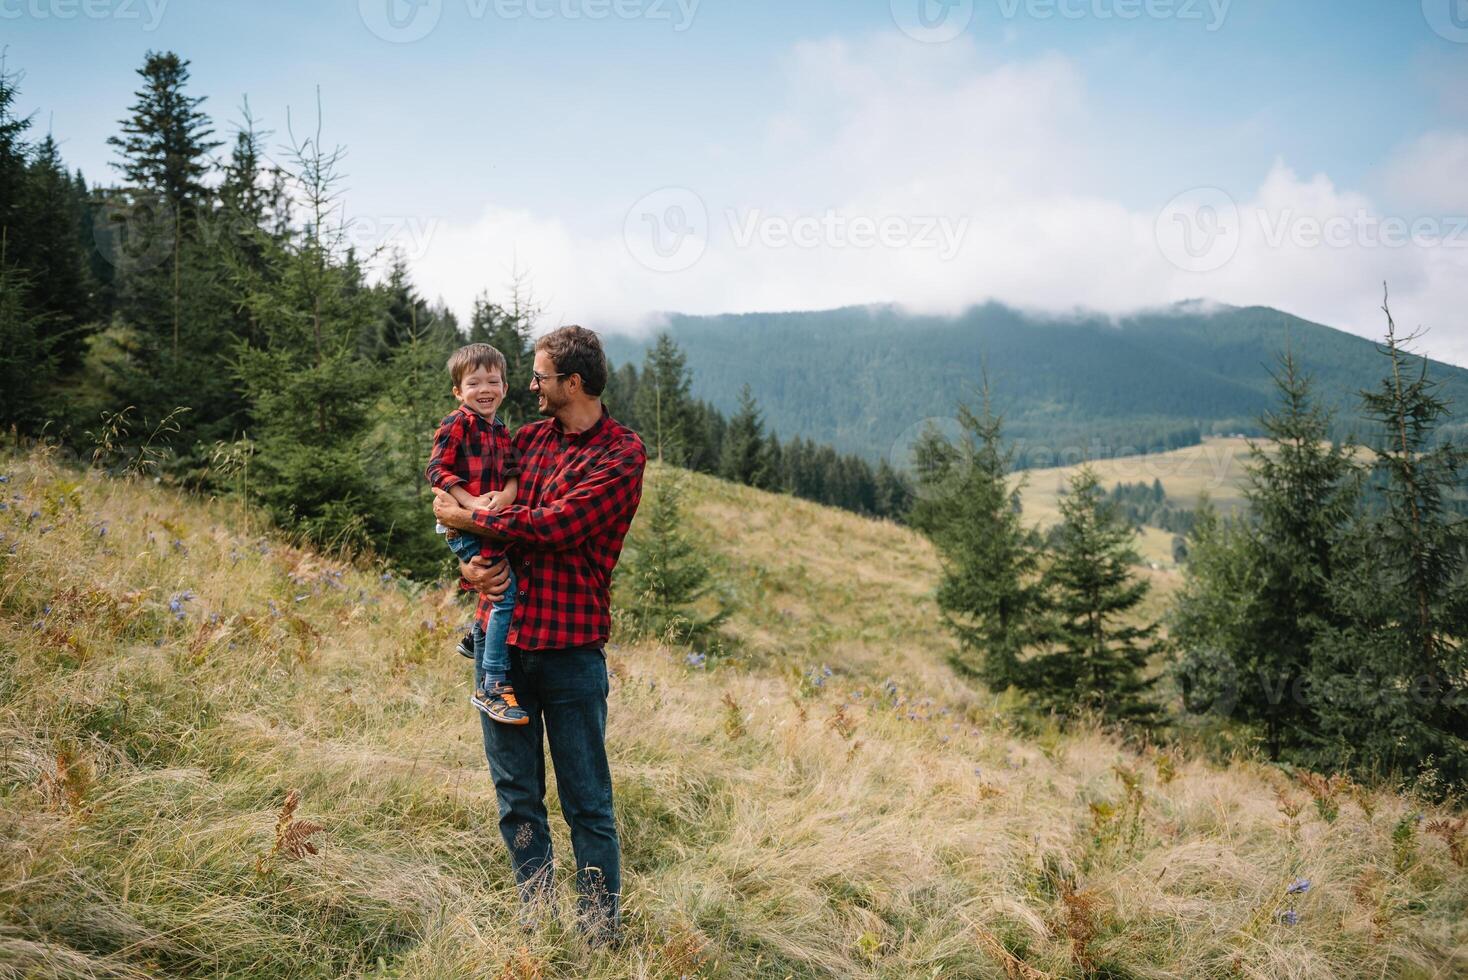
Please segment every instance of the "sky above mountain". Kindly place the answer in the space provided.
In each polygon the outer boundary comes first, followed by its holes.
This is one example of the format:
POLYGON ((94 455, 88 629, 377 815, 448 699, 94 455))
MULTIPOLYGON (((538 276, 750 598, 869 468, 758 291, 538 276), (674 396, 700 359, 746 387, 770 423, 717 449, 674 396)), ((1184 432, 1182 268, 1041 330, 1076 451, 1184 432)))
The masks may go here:
POLYGON ((1468 365, 1468 4, 1461 0, 855 0, 350 0, 221 4, 172 0, 0 0, 0 34, 11 70, 22 70, 21 105, 91 180, 113 180, 106 141, 126 112, 145 51, 170 48, 191 59, 195 89, 226 135, 247 96, 275 146, 315 133, 318 86, 325 142, 346 145, 346 203, 358 244, 401 249, 423 291, 464 313, 482 288, 498 299, 517 268, 525 273, 551 324, 567 322, 633 330, 657 324, 659 310, 704 313, 807 309, 893 301, 922 312, 954 312, 990 298, 1028 309, 1122 312, 1193 297, 1270 306, 1371 337, 1380 331, 1383 280, 1402 326, 1427 329, 1419 347, 1436 358, 1468 365))

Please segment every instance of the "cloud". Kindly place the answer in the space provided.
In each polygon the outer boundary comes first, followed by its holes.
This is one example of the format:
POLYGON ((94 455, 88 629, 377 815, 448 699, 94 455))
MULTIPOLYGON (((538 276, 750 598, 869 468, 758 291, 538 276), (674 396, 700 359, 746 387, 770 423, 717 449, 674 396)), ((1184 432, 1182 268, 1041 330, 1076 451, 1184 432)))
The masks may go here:
MULTIPOLYGON (((1167 200, 1188 187, 1187 180, 1160 181, 1156 201, 1124 203, 1100 183, 1099 173, 1153 165, 1107 137, 1106 107, 1095 104, 1075 63, 1060 55, 1005 61, 961 41, 936 47, 882 36, 862 41, 830 40, 799 45, 786 58, 784 103, 772 106, 740 169, 710 167, 642 214, 628 214, 635 201, 606 201, 606 224, 590 232, 570 232, 566 216, 528 213, 502 203, 471 219, 443 222, 416 268, 424 289, 465 311, 475 292, 507 281, 513 266, 529 269, 548 321, 634 330, 662 310, 701 313, 812 309, 890 301, 924 312, 953 312, 989 299, 1040 310, 1118 313, 1198 297, 1236 305, 1267 305, 1371 337, 1381 333, 1380 283, 1390 281, 1399 322, 1433 327, 1424 344, 1433 356, 1468 364, 1468 232, 1441 220, 1441 208, 1460 207, 1467 140, 1455 134, 1430 134, 1401 149, 1390 166, 1393 205, 1416 208, 1415 213, 1388 214, 1364 191, 1340 187, 1324 173, 1302 177, 1281 160, 1252 187, 1221 189, 1238 213, 1230 259, 1205 271, 1184 271, 1158 246, 1158 216, 1167 200)), ((700 136, 717 144, 719 120, 700 136)))
POLYGON ((1433 131, 1425 134, 1398 150, 1385 166, 1384 183, 1390 198, 1406 208, 1428 213, 1468 215, 1468 132, 1433 131))

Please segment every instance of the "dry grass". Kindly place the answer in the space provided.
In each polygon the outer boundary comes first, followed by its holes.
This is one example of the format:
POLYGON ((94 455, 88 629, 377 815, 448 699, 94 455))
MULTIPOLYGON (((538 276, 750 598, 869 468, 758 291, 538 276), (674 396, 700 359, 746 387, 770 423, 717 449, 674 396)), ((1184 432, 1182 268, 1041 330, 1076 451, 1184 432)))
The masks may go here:
MULTIPOLYGON (((943 666, 952 643, 935 624, 932 551, 905 529, 704 479, 690 480, 691 522, 739 604, 737 654, 693 669, 679 651, 624 643, 608 650, 614 672, 609 738, 625 857, 628 943, 616 952, 589 951, 558 919, 522 934, 461 660, 449 651, 462 613, 449 590, 420 590, 268 540, 253 515, 229 503, 187 501, 155 488, 73 475, 34 458, 5 464, 0 532, 0 976, 791 977, 1448 977, 1468 971, 1468 874, 1461 865, 1461 817, 1388 792, 1298 782, 1250 761, 1220 769, 1176 751, 1135 753, 1098 731, 1019 738, 1000 704, 943 666)), ((562 861, 571 853, 563 826, 556 829, 562 861)))

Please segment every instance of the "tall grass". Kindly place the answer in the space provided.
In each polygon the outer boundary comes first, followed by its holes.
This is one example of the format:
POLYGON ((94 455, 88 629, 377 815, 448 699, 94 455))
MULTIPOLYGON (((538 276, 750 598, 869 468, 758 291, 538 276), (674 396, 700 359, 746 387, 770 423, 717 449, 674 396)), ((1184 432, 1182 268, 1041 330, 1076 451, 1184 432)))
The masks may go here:
MULTIPOLYGON (((73 472, 33 455, 0 464, 0 923, 0 976, 790 977, 1242 977, 1455 976, 1468 969, 1468 889, 1458 817, 1397 794, 1305 779, 1243 760, 1223 769, 1175 751, 1130 750, 1100 731, 1018 733, 1002 703, 951 675, 931 598, 934 558, 919 539, 895 526, 702 478, 690 479, 690 521, 739 603, 732 654, 702 660, 648 643, 613 645, 610 744, 626 871, 627 942, 617 951, 588 950, 562 915, 522 932, 462 660, 450 651, 464 611, 451 588, 425 589, 290 546, 236 504, 185 499, 150 485, 73 472)), ((569 839, 555 817, 559 860, 570 859, 569 839)))

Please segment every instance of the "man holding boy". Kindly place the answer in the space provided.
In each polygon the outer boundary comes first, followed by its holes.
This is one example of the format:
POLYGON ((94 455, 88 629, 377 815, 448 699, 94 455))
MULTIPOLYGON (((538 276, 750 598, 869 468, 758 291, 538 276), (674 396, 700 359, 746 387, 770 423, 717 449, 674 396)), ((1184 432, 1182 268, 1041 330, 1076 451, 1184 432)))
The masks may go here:
MULTIPOLYGON (((499 801, 500 826, 524 902, 547 901, 552 875, 551 837, 544 803, 545 773, 542 738, 549 744, 562 810, 570 828, 577 869, 578 909, 583 927, 594 941, 615 940, 619 924, 620 850, 612 809, 612 787, 605 746, 608 681, 603 648, 610 630, 609 591, 612 573, 640 499, 646 452, 637 435, 610 417, 601 401, 608 371, 598 336, 583 327, 567 325, 537 340, 531 383, 543 420, 523 426, 512 438, 521 469, 515 503, 496 512, 467 508, 442 491, 434 496, 437 521, 507 548, 514 567, 515 604, 509 631, 510 681, 531 723, 520 726, 497 724, 481 716, 484 745, 499 801)), ((507 564, 482 557, 460 564, 464 579, 481 594, 475 620, 486 623, 510 576, 507 564)))

